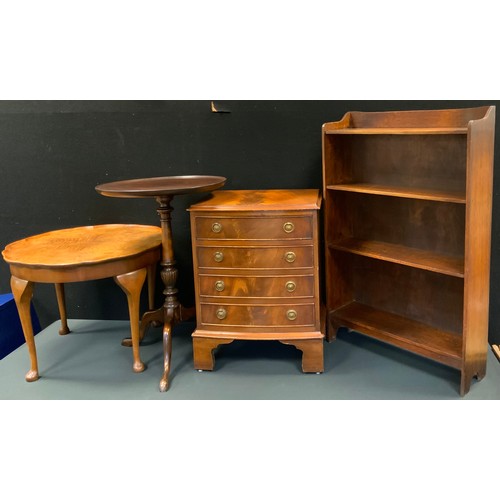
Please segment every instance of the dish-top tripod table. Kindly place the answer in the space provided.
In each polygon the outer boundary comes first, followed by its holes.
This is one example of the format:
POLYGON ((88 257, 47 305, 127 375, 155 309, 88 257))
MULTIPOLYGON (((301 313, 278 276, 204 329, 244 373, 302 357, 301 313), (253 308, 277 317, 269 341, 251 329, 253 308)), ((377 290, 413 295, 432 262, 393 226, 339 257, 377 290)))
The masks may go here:
MULTIPOLYGON (((140 340, 143 339, 146 329, 153 322, 163 324, 164 371, 160 381, 159 388, 162 393, 168 389, 171 353, 171 331, 175 324, 194 315, 194 308, 188 309, 183 307, 178 301, 176 284, 177 278, 177 271, 173 248, 171 221, 171 201, 175 195, 189 194, 216 190, 225 184, 227 178, 216 176, 207 176, 193 175, 191 176, 176 176, 134 179, 119 181, 98 185, 95 189, 104 196, 124 198, 155 198, 160 207, 156 210, 160 217, 162 233, 161 277, 165 287, 163 292, 165 299, 162 307, 154 311, 146 312, 141 319, 140 332, 140 340)), ((122 345, 131 346, 131 339, 123 339, 122 345)))

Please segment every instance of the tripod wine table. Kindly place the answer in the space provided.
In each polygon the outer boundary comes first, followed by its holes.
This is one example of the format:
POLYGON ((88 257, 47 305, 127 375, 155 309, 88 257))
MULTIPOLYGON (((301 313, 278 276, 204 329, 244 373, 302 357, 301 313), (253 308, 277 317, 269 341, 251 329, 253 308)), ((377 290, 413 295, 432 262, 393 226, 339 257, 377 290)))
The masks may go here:
MULTIPOLYGON (((140 340, 143 339, 146 329, 151 323, 158 323, 163 324, 164 369, 159 386, 160 392, 168 390, 171 353, 171 332, 174 325, 194 315, 194 308, 188 309, 183 307, 178 301, 176 283, 178 273, 174 256, 171 223, 171 214, 173 209, 171 203, 174 196, 179 195, 213 191, 223 186, 227 178, 216 176, 212 176, 190 175, 192 176, 174 176, 124 180, 99 185, 95 188, 97 192, 105 196, 123 198, 155 198, 159 206, 157 212, 160 218, 162 233, 161 277, 165 287, 163 293, 165 297, 163 306, 156 310, 146 312, 141 319, 140 332, 140 340)), ((132 345, 130 339, 124 339, 122 345, 128 346, 132 345)))

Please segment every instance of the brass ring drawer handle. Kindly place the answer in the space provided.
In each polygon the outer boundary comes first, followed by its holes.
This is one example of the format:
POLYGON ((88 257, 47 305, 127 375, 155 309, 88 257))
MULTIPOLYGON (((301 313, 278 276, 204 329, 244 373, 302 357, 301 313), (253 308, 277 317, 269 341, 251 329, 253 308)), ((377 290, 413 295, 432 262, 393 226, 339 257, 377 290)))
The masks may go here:
POLYGON ((224 308, 220 308, 216 310, 216 315, 219 320, 224 320, 227 316, 227 312, 224 308))
POLYGON ((224 257, 224 256, 223 252, 219 251, 218 251, 214 253, 214 260, 219 263, 223 261, 224 257))
POLYGON ((222 227, 221 223, 217 222, 214 222, 212 225, 212 232, 216 233, 220 233, 222 231, 222 227))
POLYGON ((285 285, 286 291, 291 293, 295 291, 296 289, 296 283, 293 281, 287 281, 285 285))
POLYGON ((291 309, 287 311, 286 314, 288 320, 293 321, 297 319, 297 315, 298 316, 296 311, 292 309, 291 309))
POLYGON ((288 263, 292 263, 295 262, 296 258, 296 254, 294 252, 290 251, 285 253, 285 259, 288 263))
POLYGON ((286 233, 290 233, 294 231, 295 227, 293 223, 291 222, 287 222, 283 224, 283 229, 286 233))
POLYGON ((225 285, 224 281, 220 280, 215 282, 215 290, 219 292, 223 291, 225 289, 225 285))

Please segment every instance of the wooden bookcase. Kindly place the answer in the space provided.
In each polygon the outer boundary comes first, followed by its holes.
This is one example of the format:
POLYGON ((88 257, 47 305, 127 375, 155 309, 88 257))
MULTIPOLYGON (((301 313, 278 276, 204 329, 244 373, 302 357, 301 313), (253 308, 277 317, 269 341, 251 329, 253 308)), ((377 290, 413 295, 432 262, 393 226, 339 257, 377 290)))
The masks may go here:
POLYGON ((328 320, 327 340, 332 341, 339 327, 346 327, 452 367, 461 372, 460 395, 468 393, 473 377, 483 378, 487 369, 491 223, 495 107, 447 110, 387 112, 349 112, 340 121, 324 124, 322 130, 326 292, 328 320))

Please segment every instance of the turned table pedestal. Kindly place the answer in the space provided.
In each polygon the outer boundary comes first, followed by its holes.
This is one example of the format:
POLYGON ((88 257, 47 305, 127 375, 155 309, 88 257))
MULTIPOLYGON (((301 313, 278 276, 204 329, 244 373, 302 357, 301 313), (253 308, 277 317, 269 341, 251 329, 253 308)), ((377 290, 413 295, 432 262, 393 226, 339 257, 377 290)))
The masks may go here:
MULTIPOLYGON (((157 212, 160 218, 162 236, 161 277, 165 287, 163 294, 165 298, 163 306, 156 310, 145 313, 141 320, 140 333, 141 341, 144 336, 147 327, 152 323, 163 324, 164 369, 159 386, 161 392, 166 391, 169 384, 169 379, 171 352, 171 330, 176 323, 194 316, 195 308, 187 309, 178 302, 176 284, 178 272, 176 266, 173 249, 171 218, 172 209, 171 204, 173 197, 178 195, 212 191, 223 186, 226 181, 225 177, 192 175, 193 176, 174 176, 124 180, 99 185, 95 187, 99 193, 106 196, 124 198, 155 198, 159 206, 157 212)), ((124 339, 123 345, 130 345, 130 339, 124 339)))

